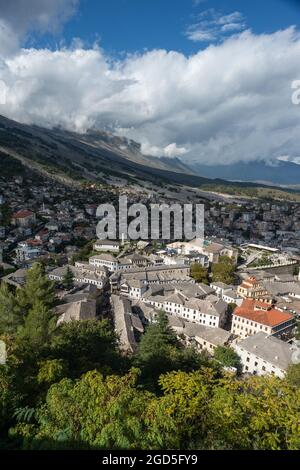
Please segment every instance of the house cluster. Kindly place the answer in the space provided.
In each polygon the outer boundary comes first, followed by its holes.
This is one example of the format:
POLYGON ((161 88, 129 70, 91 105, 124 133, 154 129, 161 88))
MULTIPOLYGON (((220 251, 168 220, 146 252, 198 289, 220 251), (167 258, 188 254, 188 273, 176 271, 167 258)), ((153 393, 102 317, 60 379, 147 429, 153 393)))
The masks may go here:
POLYGON ((248 242, 259 244, 267 244, 273 247, 289 252, 299 254, 300 240, 300 208, 298 203, 286 201, 274 201, 270 202, 254 199, 232 198, 230 201, 226 200, 219 200, 211 201, 205 212, 206 230, 207 235, 230 240, 233 244, 238 245, 248 242))
MULTIPOLYGON (((205 200, 205 239, 169 243, 165 241, 156 244, 146 241, 124 244, 117 241, 99 240, 92 244, 96 231, 96 209, 99 204, 108 200, 115 202, 121 190, 78 188, 37 176, 28 169, 22 176, 3 178, 0 174, 0 267, 13 267, 14 271, 1 278, 15 288, 25 283, 27 269, 35 261, 43 258, 49 278, 61 286, 68 272, 72 271, 73 287, 70 291, 57 290, 63 292, 62 303, 57 308, 58 323, 97 317, 99 300, 107 297, 122 350, 129 353, 134 352, 147 324, 155 320, 160 309, 166 313, 171 326, 185 344, 191 344, 213 356, 215 347, 229 345, 240 354, 244 373, 261 374, 269 373, 282 377, 295 358, 295 345, 293 341, 296 317, 300 315, 300 278, 294 275, 300 260, 300 205, 292 202, 268 202, 255 200, 231 199, 205 200), (212 281, 209 286, 195 283, 191 276, 191 265, 196 262, 207 268, 225 256, 239 264, 236 274, 240 281, 232 285, 212 281), (79 250, 89 245, 90 249, 85 261, 75 261, 79 250)), ((133 201, 149 203, 149 197, 125 188, 133 201)), ((159 202, 168 202, 161 191, 153 198, 159 202)))

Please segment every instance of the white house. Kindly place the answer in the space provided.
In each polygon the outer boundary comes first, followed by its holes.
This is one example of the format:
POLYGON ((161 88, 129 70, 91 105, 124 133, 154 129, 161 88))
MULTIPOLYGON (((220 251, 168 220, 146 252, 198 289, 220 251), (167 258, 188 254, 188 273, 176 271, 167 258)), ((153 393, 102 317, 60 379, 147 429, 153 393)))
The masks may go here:
POLYGON ((293 346, 263 332, 260 332, 235 344, 234 348, 239 356, 240 356, 243 367, 243 372, 261 376, 262 375, 270 374, 282 378, 284 377, 287 369, 293 362, 293 359, 297 353, 295 346, 293 346))
POLYGON ((167 313, 181 318, 188 321, 215 328, 218 327, 222 327, 226 321, 227 304, 216 297, 209 299, 190 298, 189 299, 180 293, 176 293, 168 296, 158 295, 151 295, 149 296, 145 295, 141 300, 147 304, 152 306, 157 309, 162 309, 167 313))
POLYGON ((120 245, 119 242, 115 241, 107 240, 98 240, 94 245, 93 247, 95 251, 108 251, 116 253, 118 253, 120 249, 120 245))
POLYGON ((129 279, 129 280, 122 282, 120 288, 120 293, 123 295, 127 296, 132 299, 136 299, 139 300, 146 291, 147 289, 147 285, 141 281, 137 279, 129 279))
POLYGON ((89 263, 91 266, 100 267, 106 267, 110 272, 114 272, 118 270, 118 266, 119 264, 117 259, 112 255, 108 253, 102 253, 104 254, 94 256, 89 258, 89 263))

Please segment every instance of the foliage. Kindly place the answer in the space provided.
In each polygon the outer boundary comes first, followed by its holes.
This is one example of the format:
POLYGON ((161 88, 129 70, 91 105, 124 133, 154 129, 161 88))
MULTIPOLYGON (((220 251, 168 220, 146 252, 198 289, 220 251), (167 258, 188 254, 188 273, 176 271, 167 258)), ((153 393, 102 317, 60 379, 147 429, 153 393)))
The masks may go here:
POLYGON ((191 275, 192 277, 196 282, 208 284, 208 270, 203 267, 200 263, 193 263, 191 267, 191 275))
POLYGON ((69 377, 80 377, 80 375, 90 370, 96 369, 104 373, 121 370, 126 361, 121 358, 118 353, 116 337, 114 332, 106 320, 85 320, 87 321, 65 323, 59 326, 52 336, 51 345, 51 353, 53 357, 63 360, 67 367, 69 377))
POLYGON ((54 283, 48 279, 45 274, 43 266, 39 263, 35 263, 32 268, 28 270, 25 284, 23 288, 18 290, 17 295, 17 299, 18 303, 24 310, 28 310, 33 307, 36 303, 41 302, 48 307, 52 307, 54 303, 54 283))
POLYGON ((224 256, 220 257, 220 258, 218 263, 213 264, 212 269, 212 276, 213 282, 222 282, 226 284, 231 284, 233 283, 235 279, 234 274, 235 270, 235 266, 231 259, 228 257, 224 256))
POLYGON ((18 327, 22 322, 22 317, 16 299, 14 295, 10 290, 8 286, 5 282, 2 282, 0 286, 0 334, 9 333, 7 334, 15 333, 18 327))
POLYGON ((224 346, 217 346, 214 352, 214 356, 215 360, 219 361, 224 367, 233 367, 237 369, 239 371, 241 371, 241 360, 239 356, 232 348, 224 346))
POLYGON ((65 274, 63 278, 62 283, 63 287, 68 290, 72 289, 72 288, 74 285, 74 276, 72 271, 69 266, 68 266, 65 274))
POLYGON ((165 312, 159 312, 155 322, 148 326, 145 333, 142 338, 140 343, 138 352, 134 361, 135 365, 141 369, 141 378, 142 382, 152 389, 156 389, 159 376, 164 373, 174 370, 182 369, 188 371, 197 369, 207 362, 207 357, 198 353, 191 348, 185 349, 181 344, 173 331, 168 325, 168 320, 165 312))
POLYGON ((287 382, 293 386, 299 387, 300 389, 300 364, 293 364, 291 365, 290 365, 287 371, 286 378, 287 382))
POLYGON ((142 389, 138 386, 138 371, 134 369, 124 376, 109 376, 105 378, 98 372, 89 372, 76 382, 66 379, 50 388, 44 405, 39 409, 36 428, 31 428, 31 436, 27 426, 19 428, 30 447, 44 449, 53 448, 132 449, 176 449, 181 450, 202 449, 215 450, 213 449, 300 450, 300 427, 299 420, 300 390, 296 390, 280 379, 272 378, 253 377, 240 381, 230 376, 218 377, 208 368, 200 371, 189 373, 179 371, 166 374, 160 377, 161 394, 157 395, 142 389))

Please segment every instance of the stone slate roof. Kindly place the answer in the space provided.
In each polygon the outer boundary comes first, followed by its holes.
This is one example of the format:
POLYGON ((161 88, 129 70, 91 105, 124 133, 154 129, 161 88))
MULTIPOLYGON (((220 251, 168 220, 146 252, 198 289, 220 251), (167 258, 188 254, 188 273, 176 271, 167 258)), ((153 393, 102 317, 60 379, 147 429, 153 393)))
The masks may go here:
POLYGON ((292 365, 292 357, 295 352, 295 347, 278 339, 277 337, 269 336, 262 332, 260 332, 237 343, 237 346, 245 350, 254 354, 264 360, 281 369, 286 370, 291 363, 292 365))

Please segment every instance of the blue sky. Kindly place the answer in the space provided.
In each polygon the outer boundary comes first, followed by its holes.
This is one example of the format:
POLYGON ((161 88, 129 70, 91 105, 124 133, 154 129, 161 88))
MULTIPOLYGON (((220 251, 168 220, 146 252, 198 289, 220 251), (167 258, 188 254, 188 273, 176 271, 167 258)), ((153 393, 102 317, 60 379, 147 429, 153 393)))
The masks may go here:
POLYGON ((80 38, 87 44, 91 44, 98 38, 103 48, 110 54, 130 53, 147 49, 160 48, 181 51, 187 54, 191 54, 206 46, 210 41, 190 41, 185 33, 190 26, 199 22, 199 15, 208 10, 213 9, 223 15, 228 15, 234 12, 240 12, 244 20, 244 28, 250 28, 257 33, 270 33, 294 24, 300 25, 300 1, 292 0, 197 0, 81 0, 77 12, 65 26, 61 32, 53 37, 49 35, 36 37, 35 45, 55 47, 62 38, 68 45, 74 37, 80 38))
POLYGON ((300 79, 300 1, 291 0, 26 0, 0 0, 0 114, 21 122, 51 127, 58 125, 72 131, 85 132, 90 128, 102 129, 139 142, 144 153, 163 157, 179 157, 188 162, 197 162, 214 164, 261 160, 274 164, 278 158, 300 162, 300 107, 292 104, 292 84, 300 79))

